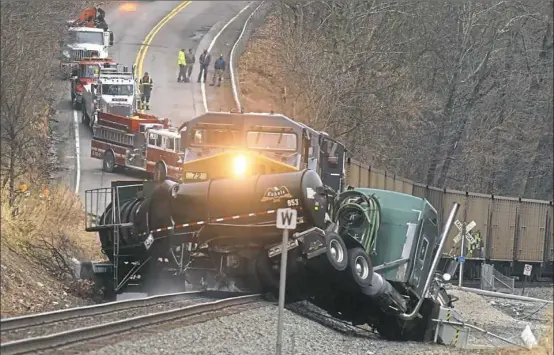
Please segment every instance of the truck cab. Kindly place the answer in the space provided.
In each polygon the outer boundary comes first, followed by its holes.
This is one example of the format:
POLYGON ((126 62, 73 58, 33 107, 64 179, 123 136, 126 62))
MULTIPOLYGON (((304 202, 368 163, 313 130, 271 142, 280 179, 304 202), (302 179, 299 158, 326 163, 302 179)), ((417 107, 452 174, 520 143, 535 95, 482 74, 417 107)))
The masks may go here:
POLYGON ((97 111, 128 117, 133 116, 139 107, 140 96, 137 84, 132 71, 129 71, 127 67, 120 68, 114 67, 101 68, 95 83, 91 85, 91 91, 83 94, 83 121, 92 128, 97 120, 97 111))
POLYGON ((307 168, 319 172, 324 184, 338 191, 343 189, 345 156, 345 146, 331 139, 325 132, 320 132, 280 114, 208 112, 189 121, 180 127, 181 141, 181 148, 183 152, 182 180, 186 182, 261 174, 271 174, 295 171, 307 168))

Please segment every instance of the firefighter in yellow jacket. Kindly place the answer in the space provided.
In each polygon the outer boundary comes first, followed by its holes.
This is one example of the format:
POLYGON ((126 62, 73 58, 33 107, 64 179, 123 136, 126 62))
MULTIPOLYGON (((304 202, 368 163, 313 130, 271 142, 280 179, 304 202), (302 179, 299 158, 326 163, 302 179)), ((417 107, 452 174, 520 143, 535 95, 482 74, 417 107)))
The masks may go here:
POLYGON ((178 61, 179 69, 178 82, 186 82, 187 77, 186 76, 186 68, 187 62, 186 64, 185 50, 181 49, 178 54, 178 61))
POLYGON ((149 76, 148 72, 145 72, 144 76, 140 79, 139 86, 140 84, 141 98, 141 109, 145 109, 148 110, 150 109, 149 104, 153 83, 153 79, 149 76))

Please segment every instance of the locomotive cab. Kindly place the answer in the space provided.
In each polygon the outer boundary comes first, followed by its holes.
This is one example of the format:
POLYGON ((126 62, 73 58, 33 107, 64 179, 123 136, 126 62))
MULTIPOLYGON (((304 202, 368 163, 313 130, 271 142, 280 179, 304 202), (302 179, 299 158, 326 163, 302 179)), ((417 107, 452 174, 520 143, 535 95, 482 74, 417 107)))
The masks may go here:
POLYGON ((318 172, 324 184, 338 191, 342 189, 344 174, 345 152, 344 145, 331 139, 327 134, 315 130, 280 114, 237 113, 209 112, 186 123, 180 127, 181 145, 183 151, 182 182, 190 182, 228 178, 244 178, 248 176, 284 173, 298 171, 307 168, 318 172))

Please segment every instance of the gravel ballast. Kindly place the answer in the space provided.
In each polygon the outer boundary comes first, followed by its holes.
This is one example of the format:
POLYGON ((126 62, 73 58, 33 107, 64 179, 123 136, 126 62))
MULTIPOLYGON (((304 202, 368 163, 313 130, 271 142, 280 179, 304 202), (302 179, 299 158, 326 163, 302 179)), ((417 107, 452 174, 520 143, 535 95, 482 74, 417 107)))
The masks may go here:
MULTIPOLYGON (((257 305, 247 305, 232 314, 207 315, 201 321, 189 321, 185 320, 137 330, 132 333, 127 333, 74 348, 58 349, 57 354, 86 354, 90 355, 135 354, 256 354, 262 355, 275 353, 277 306, 271 303, 261 303, 257 305)), ((491 354, 490 350, 475 350, 484 348, 507 347, 511 345, 474 331, 471 332, 469 345, 475 349, 461 349, 440 345, 409 342, 389 342, 366 330, 352 327, 326 316, 315 306, 304 303, 287 306, 292 310, 285 310, 283 342, 283 354, 350 354, 354 355, 371 354, 425 354, 429 355, 450 354, 491 354)), ((525 302, 486 297, 462 291, 453 290, 449 291, 461 299, 453 304, 464 320, 499 335, 519 343, 521 331, 528 323, 539 339, 539 331, 544 328, 545 317, 550 314, 549 306, 537 311, 542 305, 530 303, 536 313, 531 318, 528 311, 520 318, 507 314, 514 307, 522 308, 525 302)), ((548 291, 541 290, 543 298, 548 299, 548 291)))
MULTIPOLYGON (((250 311, 219 318, 214 320, 181 328, 173 329, 166 332, 139 337, 108 346, 98 350, 86 353, 90 355, 139 354, 228 354, 245 354, 259 355, 275 353, 277 306, 269 305, 250 311)), ((400 354, 417 349, 422 351, 435 349, 439 346, 414 343, 397 343, 384 341, 376 335, 368 334, 358 337, 346 336, 341 333, 285 310, 283 340, 283 354, 334 354, 400 354)))

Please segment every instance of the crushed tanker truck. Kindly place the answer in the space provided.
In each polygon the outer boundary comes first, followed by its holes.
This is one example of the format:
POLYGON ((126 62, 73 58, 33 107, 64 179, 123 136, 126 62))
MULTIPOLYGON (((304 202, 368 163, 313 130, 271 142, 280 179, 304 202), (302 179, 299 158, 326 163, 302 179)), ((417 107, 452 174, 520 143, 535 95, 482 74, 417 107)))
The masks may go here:
POLYGON ((181 148, 184 156, 181 181, 116 181, 111 187, 85 191, 87 215, 98 215, 94 220, 87 219, 87 231, 98 231, 102 249, 110 262, 92 264, 93 272, 109 276, 109 291, 120 292, 131 287, 143 287, 160 290, 163 279, 171 278, 171 283, 204 288, 226 288, 238 291, 275 293, 279 286, 281 243, 281 231, 276 228, 276 210, 282 208, 297 209, 297 228, 291 234, 288 246, 287 295, 289 300, 308 300, 336 317, 353 323, 373 325, 384 338, 402 340, 431 340, 433 334, 449 344, 449 333, 432 319, 444 317, 452 302, 442 285, 452 271, 442 274, 437 270, 442 248, 459 206, 455 203, 441 230, 437 212, 427 200, 409 195, 385 190, 343 187, 345 150, 343 145, 312 129, 281 115, 206 113, 181 127, 181 148))

